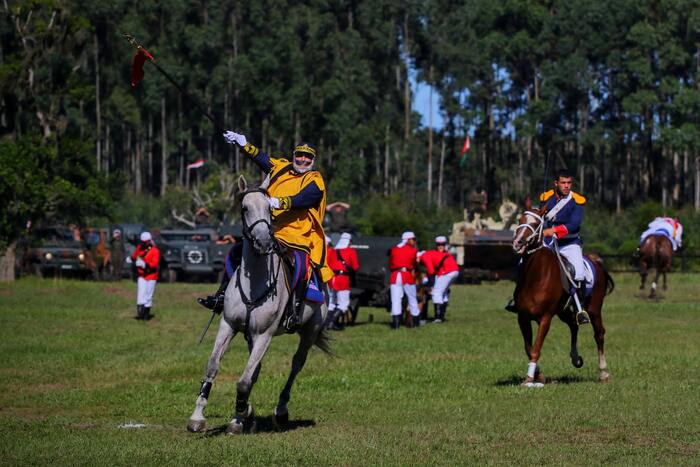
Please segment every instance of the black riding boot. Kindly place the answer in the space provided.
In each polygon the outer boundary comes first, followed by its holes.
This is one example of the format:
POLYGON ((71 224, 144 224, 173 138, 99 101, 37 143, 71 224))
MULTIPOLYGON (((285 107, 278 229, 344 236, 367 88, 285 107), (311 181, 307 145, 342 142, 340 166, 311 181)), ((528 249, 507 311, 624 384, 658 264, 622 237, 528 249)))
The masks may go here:
POLYGON ((144 306, 142 305, 137 305, 136 310, 136 316, 134 316, 134 319, 141 320, 145 319, 144 318, 144 306))
POLYGON ((517 310, 515 306, 515 302, 514 298, 510 298, 507 304, 504 308, 508 311, 513 313, 517 313, 517 310))
POLYGON ((446 321, 446 312, 448 304, 449 303, 445 302, 441 305, 441 318, 443 322, 446 321))
POLYGON ((392 319, 391 328, 395 330, 398 330, 400 327, 400 316, 396 315, 392 315, 392 319))
POLYGON ((581 311, 577 311, 576 319, 579 325, 584 324, 590 323, 590 319, 584 305, 586 300, 585 293, 585 281, 578 281, 577 283, 576 294, 579 300, 581 307, 581 311))
POLYGON ((144 314, 143 312, 143 317, 142 319, 147 321, 152 319, 155 316, 150 313, 151 307, 143 306, 144 314))
POLYGON ((440 304, 434 303, 434 323, 441 323, 442 321, 440 310, 440 304))
POLYGON ((224 297, 226 289, 228 285, 228 280, 223 283, 223 281, 219 288, 214 295, 210 295, 206 297, 202 298, 197 298, 197 303, 210 310, 215 313, 219 314, 223 311, 224 303, 224 297))

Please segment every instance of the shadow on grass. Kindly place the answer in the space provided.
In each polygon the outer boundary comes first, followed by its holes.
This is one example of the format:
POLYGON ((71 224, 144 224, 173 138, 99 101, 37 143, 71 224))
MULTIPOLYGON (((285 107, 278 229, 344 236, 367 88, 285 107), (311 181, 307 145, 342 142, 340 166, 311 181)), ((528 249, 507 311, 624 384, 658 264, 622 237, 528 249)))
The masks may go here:
MULTIPOLYGON (((251 434, 268 433, 277 433, 295 430, 301 428, 308 428, 316 425, 315 421, 302 419, 296 420, 290 420, 287 425, 286 429, 282 430, 278 430, 273 426, 272 416, 260 417, 255 417, 256 428, 255 432, 251 434)), ((224 435, 228 424, 218 426, 208 429, 204 433, 204 437, 211 437, 224 435)))
MULTIPOLYGON (((546 381, 545 385, 554 384, 573 384, 594 382, 598 382, 597 378, 586 376, 565 375, 559 376, 550 376, 546 375, 546 381)), ((498 380, 494 384, 494 386, 501 387, 516 386, 520 386, 524 379, 524 377, 519 375, 511 375, 510 377, 498 380)))

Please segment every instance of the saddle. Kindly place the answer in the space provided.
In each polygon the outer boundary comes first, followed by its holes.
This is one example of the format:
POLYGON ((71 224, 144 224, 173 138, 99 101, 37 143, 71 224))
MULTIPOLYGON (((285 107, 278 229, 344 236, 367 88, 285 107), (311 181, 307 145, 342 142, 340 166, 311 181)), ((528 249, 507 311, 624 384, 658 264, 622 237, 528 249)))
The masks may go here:
MULTIPOLYGON (((561 273, 560 277, 562 288, 568 293, 570 293, 571 289, 577 285, 569 281, 569 277, 573 278, 575 275, 575 269, 572 263, 569 262, 566 257, 560 254, 561 261, 559 261, 559 265, 561 273)), ((584 256, 583 259, 585 274, 585 279, 584 283, 585 289, 585 296, 587 297, 591 295, 595 284, 595 265, 588 257, 584 256)))

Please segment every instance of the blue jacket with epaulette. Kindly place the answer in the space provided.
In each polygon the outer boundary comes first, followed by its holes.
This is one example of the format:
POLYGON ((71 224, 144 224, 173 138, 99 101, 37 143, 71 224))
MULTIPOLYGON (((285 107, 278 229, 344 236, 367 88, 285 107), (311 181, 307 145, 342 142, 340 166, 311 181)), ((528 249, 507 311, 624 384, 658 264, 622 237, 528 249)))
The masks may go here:
MULTIPOLYGON (((558 245, 563 246, 574 244, 582 245, 582 241, 579 233, 584 213, 584 206, 586 198, 572 191, 572 198, 556 215, 551 221, 547 221, 546 227, 553 227, 557 231, 558 245), (560 234, 566 232, 563 236, 560 234)), ((554 208, 560 199, 554 190, 550 190, 540 195, 540 200, 546 207, 548 212, 554 208)))

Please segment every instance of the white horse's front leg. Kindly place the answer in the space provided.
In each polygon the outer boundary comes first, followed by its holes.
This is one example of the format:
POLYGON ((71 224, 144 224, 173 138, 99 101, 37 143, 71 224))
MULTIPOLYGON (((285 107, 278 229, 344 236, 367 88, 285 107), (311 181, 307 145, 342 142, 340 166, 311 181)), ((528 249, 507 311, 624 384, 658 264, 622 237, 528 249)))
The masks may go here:
POLYGON ((221 359, 228 348, 232 339, 235 335, 235 332, 225 319, 221 318, 219 328, 213 350, 209 359, 204 379, 201 385, 195 408, 187 424, 187 430, 191 432, 199 432, 205 429, 206 423, 204 412, 214 379, 218 371, 221 359))
POLYGON ((262 359, 269 347, 270 342, 275 330, 270 330, 265 334, 259 335, 253 338, 253 343, 247 364, 237 384, 237 395, 234 415, 229 424, 226 430, 226 434, 241 434, 246 429, 254 430, 254 413, 252 407, 248 403, 250 393, 259 373, 262 359))

